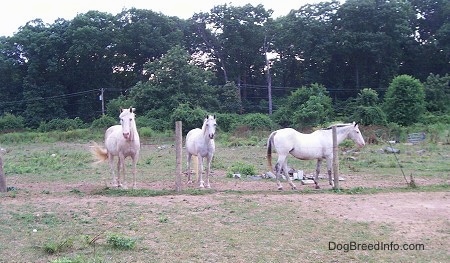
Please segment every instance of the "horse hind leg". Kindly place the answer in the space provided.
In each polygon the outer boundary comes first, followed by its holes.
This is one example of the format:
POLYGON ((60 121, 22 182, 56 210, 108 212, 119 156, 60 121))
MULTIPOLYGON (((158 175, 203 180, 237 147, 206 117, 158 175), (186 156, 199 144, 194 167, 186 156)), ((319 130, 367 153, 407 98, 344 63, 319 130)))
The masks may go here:
POLYGON ((293 182, 289 175, 287 163, 287 158, 284 162, 283 168, 284 174, 286 178, 286 179, 290 185, 292 190, 296 190, 297 189, 295 184, 293 182))
POLYGON ((334 180, 332 178, 332 158, 328 158, 327 161, 327 171, 328 175, 329 183, 333 188, 334 186, 334 180))
POLYGON ((280 156, 277 161, 275 168, 276 177, 278 190, 283 190, 283 188, 281 182, 281 173, 283 170, 283 173, 291 186, 291 188, 295 190, 296 188, 295 184, 292 181, 289 176, 287 169, 287 161, 286 156, 280 156))

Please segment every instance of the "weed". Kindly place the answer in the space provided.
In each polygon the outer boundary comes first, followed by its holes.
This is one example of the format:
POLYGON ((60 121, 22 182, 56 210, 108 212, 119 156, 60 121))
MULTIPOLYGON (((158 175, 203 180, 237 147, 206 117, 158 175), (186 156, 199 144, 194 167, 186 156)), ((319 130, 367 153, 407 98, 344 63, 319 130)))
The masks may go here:
POLYGON ((256 174, 256 170, 255 166, 241 162, 236 162, 228 169, 227 173, 227 177, 231 178, 232 176, 233 178, 233 174, 240 174, 244 176, 254 175, 256 174))
POLYGON ((114 248, 124 250, 130 250, 135 248, 136 243, 136 239, 134 238, 127 237, 119 234, 109 234, 107 238, 107 243, 113 247, 114 248))
POLYGON ((69 239, 65 239, 58 241, 49 241, 44 244, 43 248, 46 253, 50 254, 54 254, 66 251, 71 248, 72 248, 73 244, 73 239, 71 238, 67 238, 69 239))

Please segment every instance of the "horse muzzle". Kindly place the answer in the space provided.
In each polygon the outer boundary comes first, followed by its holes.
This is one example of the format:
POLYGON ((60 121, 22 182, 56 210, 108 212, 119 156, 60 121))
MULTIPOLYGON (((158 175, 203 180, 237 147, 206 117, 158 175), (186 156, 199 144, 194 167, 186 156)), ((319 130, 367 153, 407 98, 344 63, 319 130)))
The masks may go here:
POLYGON ((123 133, 123 137, 126 139, 129 139, 130 135, 130 133, 123 133))
POLYGON ((214 134, 209 134, 209 138, 212 139, 214 139, 214 134))

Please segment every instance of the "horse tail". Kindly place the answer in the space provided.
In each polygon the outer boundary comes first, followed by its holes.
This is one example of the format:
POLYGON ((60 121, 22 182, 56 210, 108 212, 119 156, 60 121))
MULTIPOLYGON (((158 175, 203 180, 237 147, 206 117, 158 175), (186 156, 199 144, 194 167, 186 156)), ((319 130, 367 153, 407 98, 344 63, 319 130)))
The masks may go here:
POLYGON ((273 139, 276 133, 276 131, 274 132, 272 132, 269 137, 267 143, 267 162, 269 171, 271 171, 273 170, 272 163, 272 151, 273 139))
POLYGON ((91 147, 91 152, 93 156, 97 161, 96 163, 102 162, 108 159, 108 154, 107 150, 103 148, 96 143, 94 141, 92 148, 91 147))

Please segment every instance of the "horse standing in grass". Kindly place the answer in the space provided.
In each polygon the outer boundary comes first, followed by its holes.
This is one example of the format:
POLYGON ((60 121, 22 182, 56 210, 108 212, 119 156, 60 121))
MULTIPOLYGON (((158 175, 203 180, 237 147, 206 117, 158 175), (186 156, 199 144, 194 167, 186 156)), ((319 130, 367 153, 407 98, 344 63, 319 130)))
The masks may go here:
POLYGON ((189 131, 186 137, 187 165, 188 183, 192 183, 191 178, 191 170, 190 168, 192 156, 197 156, 198 164, 197 170, 199 187, 204 189, 205 183, 202 176, 203 172, 203 159, 206 158, 206 188, 210 188, 209 178, 211 162, 215 151, 215 145, 214 138, 217 124, 216 123, 216 119, 214 115, 208 115, 204 120, 203 125, 201 129, 197 128, 193 129, 189 131))
MULTIPOLYGON (((326 159, 330 186, 333 185, 331 173, 333 156, 332 126, 327 128, 315 131, 309 134, 303 134, 291 128, 286 128, 275 131, 270 134, 267 143, 267 157, 269 169, 272 170, 272 148, 273 146, 278 154, 278 159, 275 168, 276 177, 278 189, 282 191, 282 186, 280 182, 280 175, 282 170, 293 190, 297 188, 290 178, 287 172, 287 158, 288 153, 301 160, 310 160, 317 159, 316 173, 314 179, 316 189, 319 189, 318 180, 322 160, 326 159)), ((357 125, 354 121, 353 123, 336 125, 337 141, 338 146, 344 139, 351 139, 360 147, 364 146, 365 142, 357 125)))
POLYGON ((135 121, 135 109, 130 107, 129 109, 122 109, 119 116, 120 120, 120 125, 115 125, 108 128, 105 133, 105 149, 96 144, 95 143, 92 151, 94 156, 99 162, 109 160, 110 170, 112 177, 112 186, 127 188, 126 184, 125 169, 125 158, 130 156, 132 160, 133 178, 133 189, 136 188, 136 165, 139 159, 140 145, 140 140, 135 121), (114 157, 118 156, 117 171, 117 180, 114 171, 114 157), (123 175, 123 182, 121 179, 121 172, 123 175))

